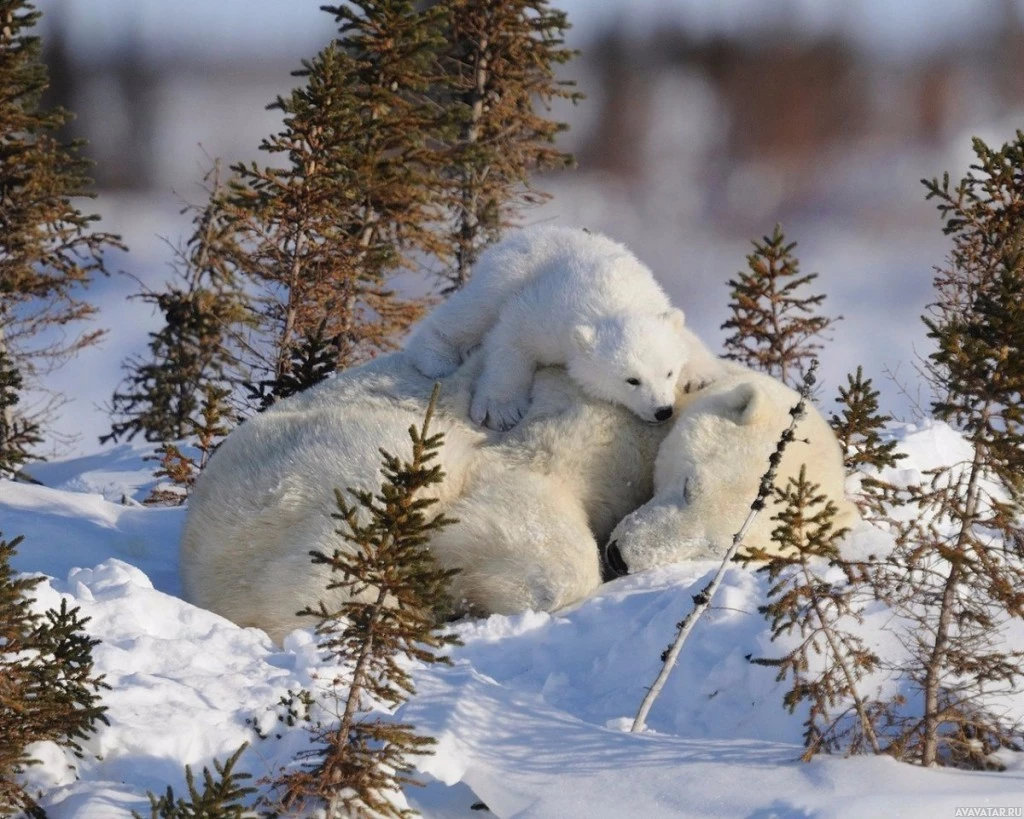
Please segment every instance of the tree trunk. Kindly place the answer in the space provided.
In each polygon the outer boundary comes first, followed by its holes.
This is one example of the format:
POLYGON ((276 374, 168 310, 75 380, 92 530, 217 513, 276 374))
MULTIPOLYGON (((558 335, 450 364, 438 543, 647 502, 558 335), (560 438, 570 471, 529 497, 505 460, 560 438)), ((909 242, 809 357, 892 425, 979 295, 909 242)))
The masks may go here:
MULTIPOLYGON (((6 316, 4 311, 0 309, 0 358, 4 355, 9 355, 4 329, 6 316)), ((5 429, 12 429, 14 420, 13 409, 12 405, 3 407, 3 415, 2 422, 5 429)), ((8 358, 13 367, 14 361, 8 358)))
MULTIPOLYGON (((476 215, 478 195, 476 189, 476 179, 473 172, 464 168, 462 174, 462 198, 459 231, 459 242, 456 254, 457 268, 453 285, 453 289, 461 289, 469 279, 471 269, 475 261, 473 247, 479 225, 476 215)), ((474 87, 471 96, 471 117, 464 130, 463 139, 464 143, 470 145, 476 144, 480 138, 480 124, 483 118, 484 101, 489 73, 489 60, 487 54, 490 38, 485 34, 478 45, 474 87)))
MULTIPOLYGON (((921 763, 924 767, 937 764, 939 733, 942 721, 939 706, 939 696, 950 631, 953 621, 955 600, 957 587, 962 580, 962 566, 954 561, 951 565, 943 590, 935 636, 935 640, 926 665, 923 688, 924 702, 923 740, 921 763)), ((979 500, 978 482, 986 451, 983 443, 976 442, 974 458, 971 465, 964 514, 960 521, 960 529, 954 549, 958 556, 966 547, 968 532, 977 515, 979 500)), ((982 412, 987 415, 987 408, 982 412)))

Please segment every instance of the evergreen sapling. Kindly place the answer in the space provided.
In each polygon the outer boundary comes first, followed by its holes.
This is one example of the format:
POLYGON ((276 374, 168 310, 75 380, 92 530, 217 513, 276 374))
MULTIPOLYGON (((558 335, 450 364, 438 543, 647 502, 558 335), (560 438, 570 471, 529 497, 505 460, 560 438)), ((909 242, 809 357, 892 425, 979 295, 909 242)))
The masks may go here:
POLYGON ((175 249, 174 282, 161 292, 146 290, 136 297, 156 305, 165 320, 162 328, 151 334, 147 357, 131 357, 124 363, 125 379, 113 396, 110 409, 113 420, 110 432, 99 441, 131 440, 140 433, 148 441, 167 443, 188 437, 200 412, 200 397, 210 389, 229 390, 238 373, 238 343, 250 321, 248 300, 227 260, 225 239, 226 223, 222 199, 224 194, 218 163, 206 177, 211 185, 204 208, 187 207, 183 212, 193 211, 193 232, 184 248, 175 249))
MULTIPOLYGON (((158 797, 151 793, 147 794, 151 804, 150 819, 245 819, 258 816, 256 812, 246 806, 246 801, 257 790, 245 783, 252 777, 249 773, 235 771, 234 767, 247 747, 247 743, 239 747, 224 763, 214 759, 215 776, 206 766, 202 772, 202 791, 198 787, 190 766, 185 766, 186 782, 189 799, 176 798, 170 785, 164 794, 158 797)), ((139 813, 132 811, 134 819, 144 819, 139 813)))
POLYGON ((323 324, 325 337, 339 340, 335 367, 344 369, 398 346, 399 338, 422 311, 418 301, 399 298, 388 283, 400 271, 415 268, 415 259, 434 256, 440 247, 432 228, 437 221, 437 171, 426 162, 431 134, 437 136, 437 111, 425 95, 435 75, 439 40, 436 8, 418 12, 412 0, 361 0, 341 6, 324 6, 338 24, 338 38, 295 73, 304 83, 271 105, 283 115, 283 129, 263 141, 259 150, 270 164, 236 164, 227 204, 231 260, 236 273, 257 291, 253 331, 245 345, 244 358, 250 381, 279 383, 290 370, 294 351, 323 324))
POLYGON ((721 327, 733 331, 725 342, 725 357, 778 378, 791 387, 798 388, 802 375, 821 347, 820 338, 841 317, 831 318, 816 313, 826 298, 824 294, 803 294, 804 290, 819 274, 801 274, 798 260, 793 253, 797 243, 787 243, 780 226, 776 225, 772 235, 753 243, 755 250, 747 257, 748 271, 738 272, 737 278, 729 281, 731 317, 721 327))
MULTIPOLYGON (((88 173, 91 163, 80 156, 82 142, 62 143, 57 136, 72 115, 62 109, 42 110, 40 102, 49 82, 47 69, 41 58, 41 40, 33 31, 42 14, 28 0, 0 0, 0 144, 3 154, 3 229, 0 233, 0 349, 28 382, 99 339, 102 331, 73 332, 72 325, 91 317, 97 311, 79 295, 96 273, 105 273, 105 253, 123 247, 116 236, 91 230, 99 216, 83 214, 71 200, 90 196, 88 173), (38 341, 46 333, 46 342, 38 341)), ((6 423, 13 424, 11 413, 6 423)))
POLYGON ((514 224, 524 208, 542 203, 550 197, 529 184, 531 173, 572 166, 574 158, 555 147, 555 137, 569 126, 543 117, 537 107, 549 108, 559 98, 575 103, 584 96, 573 89, 574 82, 556 79, 556 71, 578 53, 565 47, 564 35, 569 26, 565 13, 551 8, 547 0, 442 0, 445 43, 440 53, 441 77, 430 93, 442 110, 443 145, 437 158, 441 166, 441 188, 445 211, 442 257, 451 261, 443 274, 449 293, 464 286, 483 248, 499 240, 504 229, 514 224))
POLYGON ((321 603, 303 613, 318 617, 320 644, 334 662, 351 667, 351 672, 333 682, 339 722, 311 728, 318 747, 308 752, 303 769, 284 773, 275 784, 280 795, 274 807, 292 815, 320 804, 328 817, 356 815, 407 817, 415 814, 393 801, 401 786, 414 783, 409 755, 429 753, 433 739, 415 734, 413 726, 370 716, 371 702, 395 708, 414 692, 408 661, 448 664, 450 660, 440 651, 459 642, 455 636, 435 630, 451 606, 447 591, 453 571, 439 569, 427 545, 430 534, 454 521, 442 515, 429 517, 426 512, 436 500, 423 494, 445 477, 436 460, 444 435, 429 433, 438 391, 436 386, 421 429, 411 427, 412 457, 408 462, 383 451, 382 485, 378 493, 349 490, 350 501, 337 491, 339 530, 350 546, 330 554, 312 552, 313 561, 330 567, 333 579, 327 589, 344 589, 349 600, 333 611, 321 603))
POLYGON ((891 416, 879 414, 879 393, 872 385, 872 379, 864 378, 862 367, 858 366, 855 374, 847 374, 847 387, 840 386, 836 400, 842 409, 840 414, 832 414, 830 423, 843 450, 845 466, 849 474, 858 474, 861 492, 857 500, 860 511, 879 521, 884 516, 895 499, 895 487, 876 476, 883 468, 894 467, 906 456, 896 451, 897 441, 883 438, 886 424, 892 420, 891 416))
POLYGON ((14 409, 21 399, 22 378, 5 350, 0 346, 0 478, 13 477, 32 456, 31 449, 42 442, 39 425, 29 419, 19 418, 14 409))
POLYGON ((35 762, 27 747, 36 742, 51 741, 81 757, 83 753, 81 743, 95 731, 98 722, 106 723, 105 706, 100 704, 100 691, 107 686, 93 670, 92 649, 99 643, 82 630, 89 618, 79 618, 79 608, 69 609, 63 599, 59 610, 50 609, 40 615, 33 610, 32 591, 43 579, 17 576, 9 563, 23 538, 18 537, 8 543, 0 537, 0 727, 0 815, 25 814, 34 817, 45 816, 35 799, 19 782, 20 775, 35 762))
MULTIPOLYGON (((168 484, 157 484, 143 503, 150 505, 181 505, 186 501, 198 476, 206 466, 218 445, 230 431, 233 420, 233 416, 226 403, 230 391, 208 383, 203 386, 202 411, 199 420, 190 420, 189 425, 194 436, 193 445, 200 455, 198 460, 183 453, 176 444, 166 443, 156 450, 160 467, 153 475, 158 478, 167 478, 168 484)), ((154 456, 148 456, 143 460, 153 460, 154 456)))
POLYGON ((766 573, 769 579, 768 602, 758 608, 771 623, 772 641, 796 633, 800 643, 780 658, 754 658, 755 663, 778 668, 777 681, 792 680, 782 702, 791 714, 804 703, 810 705, 804 731, 805 762, 821 751, 832 753, 844 748, 851 753, 860 753, 866 744, 875 754, 882 752, 875 725, 879 709, 866 700, 859 689, 865 675, 879 668, 879 658, 852 632, 844 628, 843 621, 860 622, 857 589, 842 579, 828 580, 828 571, 841 563, 838 543, 847 530, 834 528, 835 504, 819 492, 819 487, 808 480, 805 468, 786 486, 773 490, 784 508, 772 519, 779 522, 772 534, 773 551, 754 546, 740 554, 742 562, 764 561, 757 571, 766 573))
POLYGON ((948 179, 925 181, 929 199, 936 199, 946 234, 953 238, 953 253, 935 277, 936 300, 923 320, 936 349, 928 358, 927 369, 936 397, 932 405, 933 416, 956 427, 973 449, 967 461, 928 472, 926 484, 908 490, 907 504, 915 514, 910 520, 897 522, 897 547, 875 574, 876 588, 910 623, 902 636, 910 659, 896 669, 920 695, 920 712, 902 714, 892 745, 897 755, 924 765, 995 766, 992 751, 1017 742, 1021 730, 1001 717, 994 706, 1001 694, 1020 691, 1024 656, 1006 644, 1003 633, 1008 621, 1024 616, 1024 534, 1020 525, 1024 490, 1024 135, 1019 131, 1014 141, 995 151, 975 138, 976 164, 955 188, 948 179))

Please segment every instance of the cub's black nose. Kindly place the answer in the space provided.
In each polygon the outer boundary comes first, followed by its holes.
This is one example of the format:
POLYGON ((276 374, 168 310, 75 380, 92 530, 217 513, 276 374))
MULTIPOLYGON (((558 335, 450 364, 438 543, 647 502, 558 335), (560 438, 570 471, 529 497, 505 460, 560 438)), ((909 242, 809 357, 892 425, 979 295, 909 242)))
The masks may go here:
POLYGON ((655 419, 660 422, 666 421, 673 416, 673 410, 672 406, 664 406, 659 408, 655 412, 655 419))
POLYGON ((606 563, 614 576, 623 576, 627 575, 629 571, 615 540, 606 547, 605 553, 606 563))

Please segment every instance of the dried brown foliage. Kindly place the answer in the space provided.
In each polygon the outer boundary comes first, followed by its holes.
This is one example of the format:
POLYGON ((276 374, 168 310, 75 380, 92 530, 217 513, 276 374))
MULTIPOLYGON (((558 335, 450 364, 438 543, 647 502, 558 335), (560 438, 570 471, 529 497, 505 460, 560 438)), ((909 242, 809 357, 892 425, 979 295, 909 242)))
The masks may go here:
POLYGON ((445 208, 442 258, 450 261, 443 273, 449 292, 464 286, 483 247, 498 240, 504 229, 515 224, 523 209, 546 201, 550 197, 531 185, 532 173, 572 166, 572 156, 558 149, 554 140, 569 126, 546 118, 538 108, 549 109, 560 98, 574 103, 583 97, 570 81, 556 79, 556 71, 577 53, 565 46, 563 37, 569 26, 565 13, 552 9, 546 0, 442 0, 444 36, 447 46, 440 54, 441 76, 431 93, 444 111, 442 145, 438 160, 441 166, 441 197, 445 208))
POLYGON ((80 156, 81 142, 62 144, 57 135, 71 115, 62 109, 40 110, 40 99, 48 84, 47 68, 41 61, 41 40, 31 32, 41 16, 31 3, 21 0, 0 0, 0 149, 4 177, 0 217, 0 347, 6 350, 25 377, 30 379, 65 360, 103 335, 99 330, 75 332, 71 325, 91 317, 96 310, 81 298, 80 291, 97 272, 105 272, 104 253, 121 246, 116 236, 92 230, 99 216, 83 214, 71 200, 90 196, 88 172, 91 164, 80 156))

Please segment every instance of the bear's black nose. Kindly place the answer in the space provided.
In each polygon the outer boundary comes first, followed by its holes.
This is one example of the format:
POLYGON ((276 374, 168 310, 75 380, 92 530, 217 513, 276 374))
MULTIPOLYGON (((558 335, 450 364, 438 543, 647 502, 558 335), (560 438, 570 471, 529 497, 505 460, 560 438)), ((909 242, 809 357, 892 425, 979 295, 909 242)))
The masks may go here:
POLYGON ((655 412, 655 419, 660 422, 666 421, 673 416, 673 410, 672 406, 664 406, 659 408, 655 412))
POLYGON ((613 574, 613 576, 624 576, 628 574, 629 570, 627 565, 624 560, 618 547, 617 542, 613 541, 606 548, 605 552, 606 564, 613 574))

